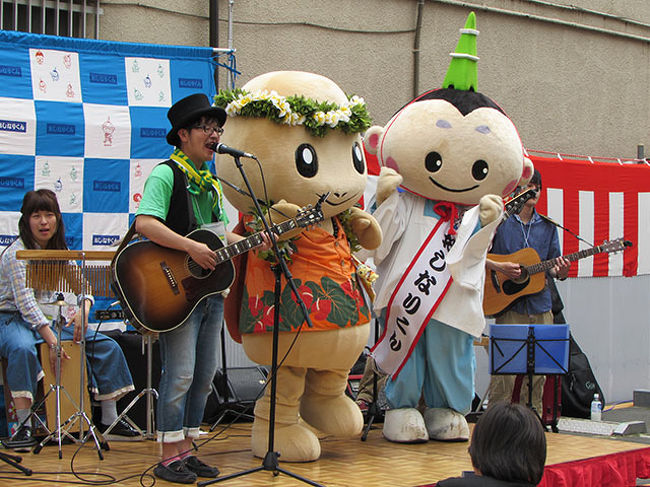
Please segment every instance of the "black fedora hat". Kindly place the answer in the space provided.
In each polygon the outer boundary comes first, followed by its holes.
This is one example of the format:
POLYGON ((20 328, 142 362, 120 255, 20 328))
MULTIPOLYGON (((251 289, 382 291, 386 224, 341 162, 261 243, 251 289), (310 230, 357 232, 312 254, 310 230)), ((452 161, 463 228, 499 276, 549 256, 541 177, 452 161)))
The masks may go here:
POLYGON ((167 116, 172 126, 166 137, 167 142, 171 145, 178 146, 180 142, 177 132, 181 128, 188 125, 190 122, 198 120, 204 116, 216 119, 220 127, 223 126, 226 120, 226 112, 221 108, 211 106, 207 96, 201 92, 188 96, 178 101, 172 105, 168 111, 167 116))

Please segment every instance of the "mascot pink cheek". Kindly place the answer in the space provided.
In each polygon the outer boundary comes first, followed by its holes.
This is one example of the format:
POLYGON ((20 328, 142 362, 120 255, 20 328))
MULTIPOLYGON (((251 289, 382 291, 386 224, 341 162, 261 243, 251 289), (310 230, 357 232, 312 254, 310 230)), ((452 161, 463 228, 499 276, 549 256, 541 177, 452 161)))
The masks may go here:
POLYGON ((528 179, 532 177, 533 170, 531 166, 525 166, 522 172, 522 179, 528 179))
POLYGON ((399 173, 399 168, 397 163, 392 157, 388 157, 386 161, 385 162, 385 166, 393 169, 397 172, 399 173))
POLYGON ((517 181, 515 180, 513 180, 507 185, 502 194, 504 197, 512 193, 516 187, 517 185, 517 181))

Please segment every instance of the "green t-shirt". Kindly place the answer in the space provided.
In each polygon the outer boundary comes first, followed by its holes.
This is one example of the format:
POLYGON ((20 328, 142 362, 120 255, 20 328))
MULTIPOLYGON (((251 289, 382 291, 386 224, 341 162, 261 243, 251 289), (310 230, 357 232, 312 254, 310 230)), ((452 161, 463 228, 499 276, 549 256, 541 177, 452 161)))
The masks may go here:
MULTIPOLYGON (((158 164, 152 171, 146 181, 142 197, 136 215, 148 215, 153 216, 162 220, 166 220, 168 213, 173 190, 174 178, 173 170, 167 164, 158 164)), ((219 198, 214 191, 205 191, 196 195, 190 194, 189 196, 198 225, 200 226, 212 222, 212 209, 214 198, 219 198)), ((227 225, 229 221, 223 208, 219 207, 219 219, 227 225)))

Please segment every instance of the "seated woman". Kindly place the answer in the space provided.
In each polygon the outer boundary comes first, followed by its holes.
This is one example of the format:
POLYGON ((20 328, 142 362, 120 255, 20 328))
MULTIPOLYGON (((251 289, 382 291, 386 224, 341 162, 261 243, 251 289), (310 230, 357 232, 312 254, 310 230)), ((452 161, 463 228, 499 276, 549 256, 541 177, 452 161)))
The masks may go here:
MULTIPOLYGON (((45 341, 49 346, 49 357, 43 357, 43 362, 47 359, 54 375, 57 355, 57 335, 53 327, 58 320, 57 307, 47 305, 52 299, 53 293, 26 287, 26 261, 16 259, 16 251, 26 249, 66 249, 64 224, 56 196, 52 191, 45 189, 27 192, 24 197, 19 222, 19 237, 4 250, 0 258, 0 356, 7 359, 7 385, 11 391, 20 427, 9 441, 5 442, 6 446, 24 451, 38 442, 32 437, 31 424, 28 420, 39 380, 44 376, 37 354, 36 345, 45 341)), ((80 297, 73 299, 76 303, 62 331, 61 339, 79 341, 86 332, 88 370, 92 371, 90 386, 96 400, 100 402, 102 411, 100 431, 104 431, 117 419, 116 400, 135 388, 123 353, 117 343, 105 335, 88 332, 85 320, 94 301, 92 296, 85 295, 83 304, 80 297), (74 323, 73 331, 68 327, 74 323)), ((139 434, 123 419, 111 431, 113 435, 132 437, 139 434)), ((69 359, 68 355, 62 350, 62 359, 69 359)))
POLYGON ((528 408, 522 405, 500 401, 491 405, 479 419, 473 431, 469 450, 474 472, 466 472, 462 477, 445 479, 436 484, 440 487, 471 487, 475 486, 492 487, 530 487, 538 485, 543 476, 546 457, 546 437, 539 418, 528 408))

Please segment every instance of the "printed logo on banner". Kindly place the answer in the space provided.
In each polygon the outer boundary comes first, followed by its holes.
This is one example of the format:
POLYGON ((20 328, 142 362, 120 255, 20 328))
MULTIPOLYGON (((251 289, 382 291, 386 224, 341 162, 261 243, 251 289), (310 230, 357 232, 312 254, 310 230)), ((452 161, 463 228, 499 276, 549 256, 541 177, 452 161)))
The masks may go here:
POLYGON ((36 135, 36 154, 66 157, 84 157, 84 137, 85 129, 84 122, 83 105, 79 103, 69 103, 54 101, 47 101, 38 100, 34 102, 37 122, 36 135))
POLYGON ((196 90, 201 91, 203 87, 203 83, 202 79, 198 78, 179 78, 178 82, 180 88, 187 88, 196 90))
POLYGON ((0 247, 5 247, 12 243, 18 236, 18 222, 21 216, 20 212, 10 211, 0 211, 0 247))
POLYGON ((36 118, 34 104, 33 100, 29 100, 10 98, 0 98, 0 153, 8 154, 27 155, 35 155, 36 131, 36 118))
POLYGON ((35 176, 34 187, 51 189, 56 193, 61 211, 65 213, 79 213, 83 211, 83 194, 84 162, 82 158, 74 158, 47 156, 36 156, 35 167, 35 176))
POLYGON ((128 98, 129 105, 134 106, 156 106, 167 107, 171 106, 171 94, 170 71, 169 60, 148 58, 137 58, 125 57, 125 63, 128 98))
POLYGON ((84 212, 103 213, 110 211, 117 213, 128 213, 129 167, 128 160, 118 159, 95 159, 87 158, 85 162, 84 183, 84 195, 83 208, 84 212))
POLYGON ((0 65, 0 76, 22 77, 22 70, 20 66, 2 65, 0 65))
POLYGON ((39 100, 75 102, 80 103, 82 98, 79 69, 78 53, 54 50, 32 48, 29 50, 32 81, 33 98, 39 100))
POLYGON ((161 161, 157 159, 134 159, 130 161, 130 177, 129 200, 129 213, 133 213, 137 212, 143 191, 145 182, 151 171, 161 161))
POLYGON ((0 211, 16 211, 20 209, 25 192, 34 188, 34 156, 18 155, 8 155, 0 154, 0 211))
POLYGON ((114 250, 117 242, 126 234, 129 224, 128 213, 94 213, 90 214, 86 213, 83 217, 84 235, 83 248, 91 250, 114 250))
POLYGON ((127 106, 104 105, 91 104, 85 103, 83 107, 86 130, 85 135, 85 157, 100 158, 111 158, 128 159, 130 155, 131 137, 131 123, 129 110, 127 106))
POLYGON ((130 158, 135 159, 147 159, 152 158, 167 159, 173 150, 166 140, 166 135, 170 128, 166 115, 168 109, 161 107, 130 107, 132 133, 130 158))

